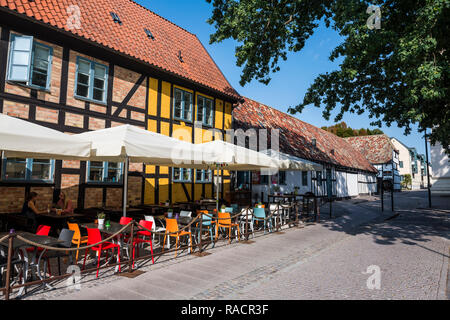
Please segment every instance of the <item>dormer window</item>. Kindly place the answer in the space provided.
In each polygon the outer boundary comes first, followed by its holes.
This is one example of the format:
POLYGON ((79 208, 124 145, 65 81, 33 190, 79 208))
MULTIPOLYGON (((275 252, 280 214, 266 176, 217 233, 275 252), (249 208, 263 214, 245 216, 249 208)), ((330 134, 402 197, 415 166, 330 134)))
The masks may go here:
POLYGON ((150 30, 146 28, 144 28, 145 34, 146 32, 147 37, 153 40, 155 40, 155 38, 150 30))
POLYGON ((120 18, 116 13, 112 12, 110 12, 110 13, 112 17, 114 22, 120 24, 118 25, 122 25, 122 22, 120 18))

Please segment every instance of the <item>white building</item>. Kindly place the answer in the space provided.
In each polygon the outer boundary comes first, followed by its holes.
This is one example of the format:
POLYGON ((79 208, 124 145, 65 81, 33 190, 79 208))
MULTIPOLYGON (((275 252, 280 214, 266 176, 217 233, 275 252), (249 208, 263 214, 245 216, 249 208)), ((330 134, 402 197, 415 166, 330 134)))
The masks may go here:
MULTIPOLYGON (((264 176, 257 172, 251 174, 245 173, 238 173, 238 185, 247 184, 251 186, 253 200, 261 201, 267 201, 267 195, 274 192, 273 186, 279 186, 282 193, 293 193, 296 189, 300 195, 310 192, 318 196, 339 198, 352 197, 376 192, 376 177, 377 171, 361 153, 355 149, 345 140, 331 133, 316 127, 275 109, 252 100, 245 97, 245 101, 236 107, 233 112, 233 129, 242 129, 245 133, 250 129, 280 129, 279 146, 280 152, 323 165, 324 169, 320 171, 299 172, 295 171, 280 172, 273 176, 264 176)), ((260 146, 259 150, 264 150, 271 146, 260 146)))
POLYGON ((432 187, 431 189, 433 193, 437 192, 450 193, 450 159, 446 154, 441 144, 436 144, 435 146, 431 146, 431 152, 430 150, 431 158, 432 173, 431 178, 432 187))
POLYGON ((377 177, 379 181, 384 180, 385 189, 389 189, 393 182, 395 192, 401 190, 401 181, 399 171, 399 152, 393 144, 388 136, 384 134, 379 135, 360 136, 345 138, 350 144, 367 158, 367 159, 378 171, 377 177))

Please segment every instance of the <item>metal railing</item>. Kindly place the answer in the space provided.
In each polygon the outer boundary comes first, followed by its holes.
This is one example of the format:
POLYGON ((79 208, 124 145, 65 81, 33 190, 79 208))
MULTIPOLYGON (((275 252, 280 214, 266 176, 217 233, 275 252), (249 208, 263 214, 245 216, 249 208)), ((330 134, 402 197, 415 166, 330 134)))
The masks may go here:
MULTIPOLYGON (((208 245, 216 241, 211 239, 203 240, 204 222, 203 216, 208 216, 211 223, 210 228, 214 225, 216 230, 216 234, 215 239, 217 239, 221 228, 228 225, 228 223, 219 222, 222 220, 227 220, 233 224, 228 227, 240 228, 243 223, 245 226, 245 232, 239 232, 238 242, 243 237, 244 241, 249 241, 249 235, 255 231, 250 232, 249 228, 250 222, 260 222, 275 221, 276 227, 276 233, 285 226, 292 227, 298 227, 300 224, 300 220, 308 221, 313 217, 315 221, 319 221, 320 213, 320 205, 317 198, 313 198, 313 216, 304 217, 304 201, 297 201, 290 203, 284 203, 278 202, 275 209, 267 208, 270 214, 263 219, 254 215, 252 207, 247 207, 231 217, 223 218, 199 211, 197 216, 193 218, 191 222, 177 231, 171 232, 157 232, 147 229, 135 221, 129 223, 115 233, 104 239, 101 242, 80 247, 67 248, 65 247, 54 247, 32 241, 27 239, 14 231, 8 235, 0 239, 3 246, 8 247, 5 288, 0 288, 0 292, 4 293, 4 299, 8 301, 13 290, 36 285, 40 285, 74 276, 70 273, 27 282, 21 284, 11 285, 11 277, 13 269, 12 264, 14 256, 14 243, 17 239, 24 242, 32 247, 41 248, 48 251, 71 252, 83 250, 98 246, 113 239, 124 233, 129 232, 130 236, 127 245, 129 246, 128 255, 128 260, 115 263, 108 263, 103 266, 82 270, 80 274, 87 274, 98 270, 125 265, 128 265, 128 271, 121 271, 130 273, 134 270, 133 266, 134 262, 142 260, 147 260, 152 257, 157 257, 175 252, 188 249, 192 252, 197 248, 199 253, 203 253, 208 245), (187 245, 181 245, 172 249, 166 250, 149 255, 142 256, 132 259, 132 253, 136 231, 147 231, 155 235, 168 237, 170 243, 170 235, 177 235, 184 231, 190 231, 193 225, 199 232, 199 238, 194 245, 192 241, 187 245), (279 218, 283 215, 285 219, 279 218)), ((272 233, 274 227, 272 223, 272 233)))

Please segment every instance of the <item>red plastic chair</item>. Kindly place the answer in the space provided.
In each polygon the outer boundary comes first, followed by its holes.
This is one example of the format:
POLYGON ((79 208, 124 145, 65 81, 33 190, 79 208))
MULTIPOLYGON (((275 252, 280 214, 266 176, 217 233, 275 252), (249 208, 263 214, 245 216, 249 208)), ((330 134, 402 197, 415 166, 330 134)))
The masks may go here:
POLYGON ((133 221, 134 220, 130 217, 121 217, 120 222, 119 220, 119 224, 124 225, 126 225, 133 221))
MULTIPOLYGON (((129 224, 129 223, 133 221, 134 220, 130 217, 121 217, 119 224, 124 226, 129 224)), ((117 239, 119 239, 123 238, 125 242, 128 242, 129 238, 129 235, 125 235, 122 234, 118 235, 117 239)))
MULTIPOLYGON (((133 246, 133 267, 134 269, 135 252, 135 248, 137 244, 146 243, 150 243, 152 262, 154 265, 154 260, 152 244, 152 233, 146 230, 142 230, 137 232, 135 239, 134 237, 133 246), (145 237, 149 237, 148 241, 147 239, 146 241, 145 237)), ((139 225, 149 230, 153 230, 152 229, 153 222, 149 221, 141 220, 139 223, 139 225)))
POLYGON ((49 226, 43 225, 41 225, 37 228, 36 235, 44 236, 48 236, 51 229, 51 227, 49 226))
MULTIPOLYGON (((121 271, 120 260, 120 245, 109 242, 105 242, 101 244, 87 249, 86 250, 83 265, 83 270, 85 269, 85 265, 86 259, 89 249, 97 252, 98 254, 97 272, 96 277, 98 278, 101 255, 101 251, 106 251, 111 249, 113 254, 115 248, 117 248, 118 252, 119 273, 121 271)), ((89 246, 95 244, 96 244, 102 241, 101 235, 99 230, 95 228, 87 228, 88 234, 88 241, 87 245, 89 246)))

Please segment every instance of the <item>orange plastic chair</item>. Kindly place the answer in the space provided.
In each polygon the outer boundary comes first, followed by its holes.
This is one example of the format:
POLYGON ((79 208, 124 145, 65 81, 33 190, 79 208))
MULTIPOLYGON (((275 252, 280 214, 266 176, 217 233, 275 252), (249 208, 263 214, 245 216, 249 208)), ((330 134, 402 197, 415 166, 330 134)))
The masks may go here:
POLYGON ((219 232, 219 228, 223 228, 227 229, 228 227, 229 231, 228 233, 229 235, 229 243, 231 243, 231 231, 234 226, 237 230, 238 236, 238 241, 240 241, 240 233, 239 224, 231 222, 231 214, 228 212, 219 212, 218 215, 218 220, 216 226, 216 236, 215 240, 217 241, 219 232))
MULTIPOLYGON (((82 237, 81 234, 78 224, 74 223, 68 223, 69 230, 75 231, 72 239, 72 243, 78 246, 76 247, 79 248, 81 244, 87 244, 88 242, 88 236, 82 237)), ((79 250, 76 251, 76 256, 75 263, 77 263, 78 262, 79 250)))
MULTIPOLYGON (((189 235, 189 241, 190 251, 192 254, 192 235, 190 231, 180 231, 178 227, 178 224, 176 219, 166 219, 166 233, 165 233, 163 245, 162 252, 164 252, 166 240, 168 236, 171 237, 176 237, 176 248, 175 257, 177 256, 177 252, 179 240, 180 237, 183 236, 189 235)), ((170 237, 169 240, 170 242, 170 237)))

